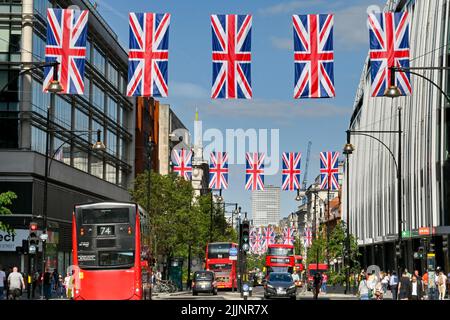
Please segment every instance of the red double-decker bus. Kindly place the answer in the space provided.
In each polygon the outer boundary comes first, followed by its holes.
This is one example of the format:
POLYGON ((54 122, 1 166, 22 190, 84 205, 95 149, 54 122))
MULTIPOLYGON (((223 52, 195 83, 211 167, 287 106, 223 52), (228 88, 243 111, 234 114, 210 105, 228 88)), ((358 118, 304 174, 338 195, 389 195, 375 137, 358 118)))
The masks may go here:
POLYGON ((101 202, 74 206, 72 235, 73 241, 73 262, 75 273, 75 281, 74 300, 138 300, 143 298, 141 265, 145 266, 146 262, 141 262, 141 243, 148 233, 147 222, 144 211, 136 203, 101 202))
POLYGON ((269 244, 268 247, 266 257, 266 276, 270 274, 270 272, 288 272, 292 273, 294 268, 294 246, 286 244, 269 244))
POLYGON ((295 272, 300 272, 304 270, 303 259, 304 258, 300 255, 294 255, 295 272))
POLYGON ((238 246, 236 243, 226 242, 216 242, 214 243, 208 243, 206 251, 206 270, 214 271, 218 289, 219 288, 237 288, 237 260, 230 259, 230 249, 233 248, 238 251, 238 246))

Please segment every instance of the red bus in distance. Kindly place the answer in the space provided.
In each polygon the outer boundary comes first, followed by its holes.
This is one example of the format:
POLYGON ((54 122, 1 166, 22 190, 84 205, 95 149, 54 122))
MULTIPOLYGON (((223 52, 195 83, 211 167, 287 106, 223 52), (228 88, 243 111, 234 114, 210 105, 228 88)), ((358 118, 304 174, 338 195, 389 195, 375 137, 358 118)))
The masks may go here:
POLYGON ((136 203, 108 202, 77 205, 74 207, 72 232, 73 250, 73 263, 75 271, 75 277, 74 300, 141 300, 143 295, 141 265, 147 264, 141 258, 142 240, 149 234, 146 225, 146 214, 136 203))
POLYGON ((266 257, 266 277, 271 272, 288 272, 293 273, 295 263, 294 258, 294 246, 287 244, 269 244, 268 247, 266 257))
POLYGON ((216 242, 214 243, 208 243, 206 250, 206 270, 214 271, 218 289, 219 288, 237 288, 237 259, 230 258, 230 249, 235 248, 239 250, 237 243, 225 242, 216 242))

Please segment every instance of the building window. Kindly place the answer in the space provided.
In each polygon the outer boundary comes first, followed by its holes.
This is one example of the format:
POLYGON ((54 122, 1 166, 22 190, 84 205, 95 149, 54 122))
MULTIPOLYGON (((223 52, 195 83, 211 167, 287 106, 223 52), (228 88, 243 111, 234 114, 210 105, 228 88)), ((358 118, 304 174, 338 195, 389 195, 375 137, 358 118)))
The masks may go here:
POLYGON ((47 9, 52 7, 49 1, 47 0, 34 0, 33 3, 34 11, 40 15, 41 15, 42 18, 45 18, 47 13, 47 9))
POLYGON ((75 109, 75 130, 89 130, 89 117, 85 113, 78 109, 75 109))
POLYGON ((113 183, 116 183, 116 167, 113 166, 109 164, 106 164, 106 181, 113 183))
POLYGON ((89 102, 90 100, 90 83, 91 83, 89 78, 85 77, 84 80, 84 91, 83 96, 85 96, 89 102))
POLYGON ((55 117, 54 121, 59 125, 65 128, 66 129, 70 129, 71 127, 71 104, 64 99, 60 96, 56 96, 55 103, 55 112, 54 117, 55 117))
POLYGON ((119 86, 119 82, 118 79, 119 75, 118 71, 113 65, 109 63, 108 66, 108 78, 111 83, 116 88, 120 87, 119 86))
MULTIPOLYGON (((101 130, 102 134, 103 137, 104 133, 104 129, 102 125, 98 122, 94 120, 92 120, 92 131, 94 132, 98 132, 96 131, 101 130)), ((95 143, 97 138, 97 136, 96 135, 92 135, 92 143, 95 143)))
POLYGON ((94 83, 92 83, 92 101, 94 105, 99 111, 103 113, 104 111, 104 97, 105 95, 103 91, 94 83))
POLYGON ((101 72, 103 74, 105 74, 105 58, 101 52, 94 46, 93 53, 93 64, 97 70, 101 72))
POLYGON ((87 39, 86 42, 86 60, 89 62, 91 62, 91 43, 89 39, 87 39))
POLYGON ((108 100, 107 107, 107 113, 108 117, 112 119, 115 122, 117 122, 117 102, 112 99, 111 97, 108 97, 107 102, 108 100))
POLYGON ((107 152, 115 156, 116 155, 117 147, 117 138, 116 134, 109 130, 107 130, 107 134, 106 143, 107 152))
POLYGON ((35 33, 33 33, 33 40, 32 47, 33 57, 33 61, 37 61, 37 62, 41 61, 46 58, 45 57, 45 47, 46 45, 45 40, 35 33))
POLYGON ((92 157, 91 164, 91 174, 99 178, 103 179, 103 160, 96 157, 92 157))
POLYGON ((34 79, 32 79, 32 111, 36 112, 41 115, 45 117, 46 117, 46 115, 47 109, 50 104, 50 94, 46 93, 44 93, 42 88, 42 84, 34 79))
POLYGON ((122 138, 119 139, 118 151, 118 155, 119 159, 125 162, 126 162, 126 140, 122 138))
POLYGON ((73 161, 74 167, 86 172, 88 171, 88 154, 84 151, 77 148, 75 148, 74 151, 73 161))
POLYGON ((46 143, 46 132, 36 127, 32 126, 31 139, 31 149, 40 153, 45 154, 46 150, 45 151, 46 143))
POLYGON ((69 165, 70 165, 70 147, 69 143, 63 141, 55 137, 53 146, 54 146, 53 151, 51 157, 55 160, 63 162, 69 165))

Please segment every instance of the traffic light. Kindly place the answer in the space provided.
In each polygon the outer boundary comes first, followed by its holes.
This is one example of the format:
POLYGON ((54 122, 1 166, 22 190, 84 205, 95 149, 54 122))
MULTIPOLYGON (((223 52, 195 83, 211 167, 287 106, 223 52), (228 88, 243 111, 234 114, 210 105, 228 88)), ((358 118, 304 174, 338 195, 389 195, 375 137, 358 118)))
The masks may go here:
POLYGON ((447 252, 449 251, 448 244, 448 235, 443 235, 442 237, 443 241, 442 243, 443 247, 443 251, 447 252))
POLYGON ((242 224, 242 245, 241 249, 246 252, 249 251, 250 247, 249 238, 250 225, 248 220, 244 220, 242 224))
POLYGON ((37 236, 38 224, 35 222, 31 222, 30 224, 29 231, 30 231, 27 243, 28 251, 31 254, 36 254, 38 250, 39 241, 39 237, 37 236))
POLYGON ((36 232, 38 229, 38 223, 36 222, 30 222, 30 224, 29 228, 30 232, 36 232))
POLYGON ((396 244, 395 248, 396 246, 396 256, 399 256, 400 258, 401 254, 401 248, 400 244, 396 244))
POLYGON ((430 242, 430 252, 435 252, 435 244, 432 242, 430 242))
POLYGON ((29 249, 28 242, 27 240, 22 240, 22 254, 27 254, 29 253, 29 249))

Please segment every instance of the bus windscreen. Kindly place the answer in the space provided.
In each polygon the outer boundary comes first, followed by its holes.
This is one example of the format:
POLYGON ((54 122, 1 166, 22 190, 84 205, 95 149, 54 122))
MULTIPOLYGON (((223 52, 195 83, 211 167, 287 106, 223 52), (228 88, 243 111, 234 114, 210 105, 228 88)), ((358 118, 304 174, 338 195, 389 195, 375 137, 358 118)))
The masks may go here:
POLYGON ((230 243, 213 243, 208 245, 208 257, 209 259, 220 258, 228 258, 231 245, 230 243))
POLYGON ((130 223, 130 210, 127 208, 116 208, 100 209, 82 209, 82 223, 86 225, 87 224, 100 224, 121 223, 130 223))
POLYGON ((276 256, 290 256, 294 254, 293 248, 270 248, 269 246, 267 253, 267 255, 276 256))

